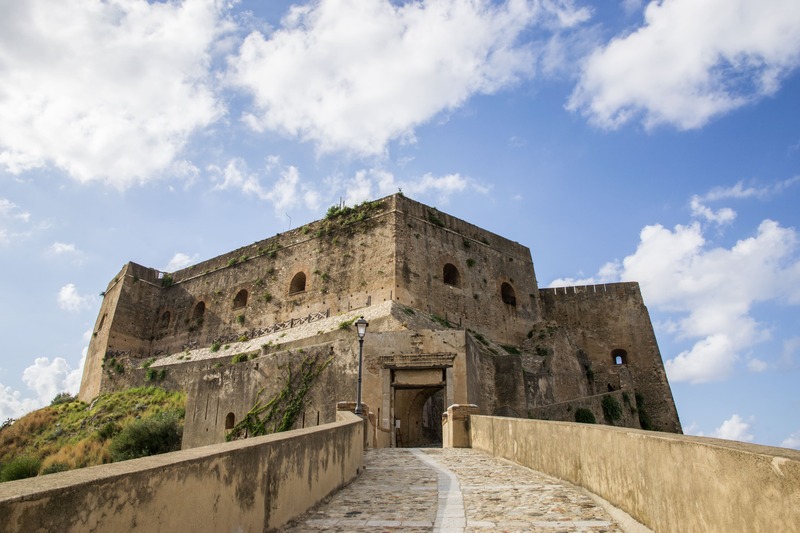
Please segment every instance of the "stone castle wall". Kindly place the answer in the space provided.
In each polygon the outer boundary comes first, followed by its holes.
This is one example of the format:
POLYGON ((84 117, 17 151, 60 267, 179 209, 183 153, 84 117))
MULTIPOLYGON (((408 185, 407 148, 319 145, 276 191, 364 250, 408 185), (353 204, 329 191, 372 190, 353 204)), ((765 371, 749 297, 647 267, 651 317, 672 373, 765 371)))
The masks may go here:
MULTIPOLYGON (((638 393, 639 405, 650 417, 651 428, 680 433, 680 424, 651 322, 637 283, 616 283, 614 284, 582 286, 540 290, 544 328, 551 326, 554 337, 565 336, 575 361, 583 360, 583 374, 590 386, 586 392, 592 395, 620 389, 638 393)), ((553 400, 564 401, 572 398, 561 397, 553 400)))
MULTIPOLYGON (((340 323, 363 314, 371 316, 370 340, 365 347, 364 402, 371 406, 372 440, 380 447, 394 443, 394 424, 437 393, 437 401, 477 404, 483 414, 521 417, 542 415, 541 407, 620 391, 637 400, 630 411, 644 413, 642 426, 680 432, 680 426, 648 314, 636 283, 539 290, 528 248, 412 200, 396 195, 353 208, 333 209, 326 218, 170 274, 128 262, 107 288, 89 348, 79 398, 89 402, 101 392, 154 383, 188 392, 186 441, 193 445, 221 442, 231 417, 238 422, 256 402, 259 391, 273 395, 280 387, 281 373, 308 350, 330 354, 333 361, 311 393, 296 427, 333 421, 332 400, 354 400, 357 343, 350 328, 338 329, 340 323), (441 383, 427 383, 428 375, 441 375, 441 383), (431 368, 418 367, 415 360, 430 361, 431 368), (233 355, 248 360, 232 364, 233 355)), ((417 439, 421 433, 413 424, 403 438, 417 439)), ((420 418, 400 422, 420 424, 420 418)))

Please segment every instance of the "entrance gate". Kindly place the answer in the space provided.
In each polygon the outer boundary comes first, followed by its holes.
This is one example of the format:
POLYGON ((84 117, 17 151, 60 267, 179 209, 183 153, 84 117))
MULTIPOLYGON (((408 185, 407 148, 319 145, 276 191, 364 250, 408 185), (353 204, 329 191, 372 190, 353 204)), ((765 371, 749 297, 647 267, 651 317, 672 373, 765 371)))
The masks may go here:
POLYGON ((383 408, 390 416, 388 421, 392 428, 391 443, 392 447, 408 447, 441 446, 442 440, 441 416, 447 406, 453 403, 453 381, 452 366, 456 353, 440 353, 436 354, 384 356, 382 372, 384 376, 383 408))

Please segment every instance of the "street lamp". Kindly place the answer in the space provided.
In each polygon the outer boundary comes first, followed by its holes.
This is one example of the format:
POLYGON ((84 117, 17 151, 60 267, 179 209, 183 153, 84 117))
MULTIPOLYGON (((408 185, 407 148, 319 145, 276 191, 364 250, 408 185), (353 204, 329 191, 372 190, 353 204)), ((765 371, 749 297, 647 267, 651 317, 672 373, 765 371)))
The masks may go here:
POLYGON ((362 366, 363 346, 363 342, 367 327, 368 327, 368 323, 362 315, 355 323, 359 340, 358 378, 357 383, 357 398, 356 407, 354 412, 358 415, 362 415, 362 366))

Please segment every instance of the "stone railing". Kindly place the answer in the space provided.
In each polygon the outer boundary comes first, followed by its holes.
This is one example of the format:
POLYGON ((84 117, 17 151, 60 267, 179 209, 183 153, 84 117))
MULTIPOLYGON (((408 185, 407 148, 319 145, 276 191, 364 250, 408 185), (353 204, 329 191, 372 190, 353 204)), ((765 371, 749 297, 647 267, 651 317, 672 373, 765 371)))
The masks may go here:
POLYGON ((282 527, 355 478, 363 467, 363 421, 352 413, 340 412, 335 423, 272 435, 193 449, 0 484, 0 532, 54 531, 71 532, 95 531, 100 532, 138 531, 147 532, 201 531, 269 531, 282 527))
POLYGON ((448 421, 451 431, 467 431, 470 435, 450 436, 451 441, 466 440, 471 447, 568 481, 585 488, 626 512, 642 524, 658 532, 713 531, 738 532, 771 531, 796 531, 800 522, 800 451, 755 445, 717 439, 586 424, 481 416, 473 415, 459 427, 448 421))

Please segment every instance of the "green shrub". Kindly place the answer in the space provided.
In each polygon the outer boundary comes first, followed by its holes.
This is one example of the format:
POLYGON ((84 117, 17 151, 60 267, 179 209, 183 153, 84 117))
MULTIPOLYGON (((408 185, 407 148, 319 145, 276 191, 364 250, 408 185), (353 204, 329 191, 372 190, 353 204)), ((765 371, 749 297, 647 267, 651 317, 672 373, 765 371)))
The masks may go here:
POLYGON ((141 368, 145 369, 150 368, 151 365, 156 361, 156 357, 151 357, 144 361, 141 367, 141 368))
POLYGON ((622 416, 622 409, 619 403, 613 396, 608 395, 603 398, 602 403, 602 407, 604 415, 607 421, 612 422, 619 420, 622 416))
POLYGON ((112 421, 107 423, 100 428, 97 432, 98 436, 103 440, 107 440, 113 437, 121 431, 121 426, 115 422, 112 421))
POLYGON ((476 261, 474 259, 470 258, 468 258, 466 262, 467 266, 470 268, 472 268, 476 263, 476 261))
POLYGON ((596 419, 592 411, 586 408, 577 408, 574 414, 575 421, 581 423, 594 424, 596 423, 596 419))
POLYGON ((33 457, 24 455, 16 457, 4 466, 0 475, 0 481, 10 481, 28 478, 37 476, 41 463, 40 459, 33 457))
POLYGON ((179 450, 181 445, 182 429, 182 422, 176 412, 164 412, 150 417, 137 420, 126 427, 112 439, 109 449, 113 461, 121 461, 179 450))
POLYGON ((237 354, 233 356, 231 362, 234 364, 247 361, 248 359, 248 355, 244 353, 240 353, 242 354, 237 354))
POLYGON ((210 349, 211 352, 216 352, 220 350, 221 345, 218 341, 214 341, 211 346, 210 349))
POLYGON ((52 400, 50 405, 53 406, 66 403, 70 403, 76 400, 76 397, 67 392, 60 392, 52 400))
POLYGON ((243 315, 238 315, 236 318, 236 320, 237 324, 242 325, 244 324, 245 320, 245 316, 243 315))
POLYGON ((338 326, 338 329, 342 330, 346 330, 350 328, 351 325, 353 325, 357 318, 353 317, 352 319, 340 322, 338 326))

